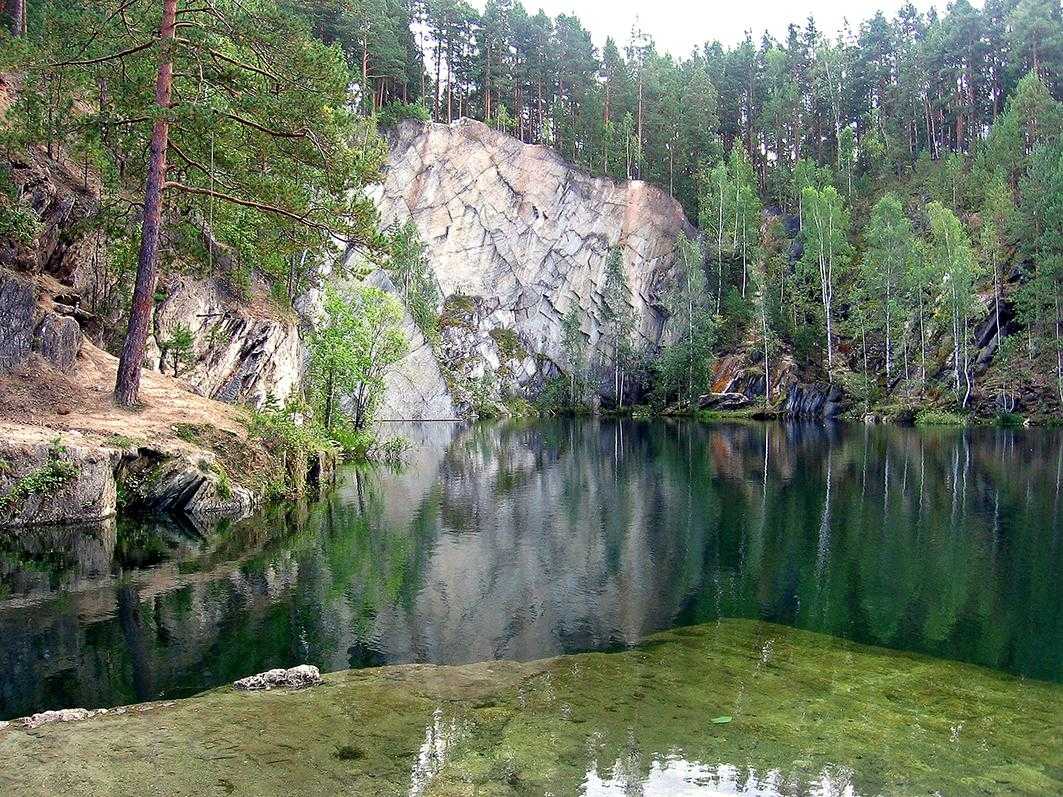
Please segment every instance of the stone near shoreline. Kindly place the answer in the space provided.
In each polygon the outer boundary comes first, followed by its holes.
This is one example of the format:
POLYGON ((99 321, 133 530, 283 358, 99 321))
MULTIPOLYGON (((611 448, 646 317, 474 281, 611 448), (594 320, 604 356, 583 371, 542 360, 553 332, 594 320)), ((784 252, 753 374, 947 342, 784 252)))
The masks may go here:
POLYGON ((322 682, 321 674, 317 667, 310 665, 300 665, 288 669, 278 668, 237 680, 233 684, 234 688, 241 691, 263 691, 278 688, 300 689, 316 685, 322 682))

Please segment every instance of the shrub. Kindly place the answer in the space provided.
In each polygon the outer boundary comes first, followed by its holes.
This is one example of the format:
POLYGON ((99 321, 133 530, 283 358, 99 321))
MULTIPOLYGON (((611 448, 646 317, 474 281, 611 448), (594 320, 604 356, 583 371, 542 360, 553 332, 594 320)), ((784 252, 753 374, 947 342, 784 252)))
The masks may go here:
POLYGON ((916 415, 915 420, 915 426, 965 426, 968 420, 967 416, 962 414, 941 410, 929 409, 920 410, 916 415))
POLYGON ((377 114, 377 120, 378 128, 382 131, 394 128, 403 121, 412 119, 423 123, 430 121, 430 115, 427 106, 422 103, 412 103, 397 101, 385 105, 377 114))

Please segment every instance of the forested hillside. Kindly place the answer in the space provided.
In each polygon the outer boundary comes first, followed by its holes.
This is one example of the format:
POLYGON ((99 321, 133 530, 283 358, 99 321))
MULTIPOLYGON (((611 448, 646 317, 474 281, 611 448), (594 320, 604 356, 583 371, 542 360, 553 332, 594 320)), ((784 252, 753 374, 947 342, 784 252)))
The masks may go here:
MULTIPOLYGON (((600 52, 576 16, 533 14, 518 2, 489 0, 482 14, 461 0, 416 3, 380 0, 358 4, 347 14, 326 13, 334 4, 305 2, 321 37, 339 42, 363 71, 363 108, 386 116, 419 115, 446 123, 462 116, 476 117, 527 142, 547 144, 592 173, 654 182, 670 191, 700 224, 707 279, 677 290, 680 306, 704 305, 715 319, 700 319, 701 336, 714 335, 717 352, 756 340, 766 356, 786 352, 871 405, 893 394, 924 396, 931 381, 950 384, 955 404, 967 408, 974 391, 1007 412, 1023 390, 1063 397, 1059 312, 1061 146, 1060 78, 1063 65, 1063 24, 1056 0, 987 0, 980 9, 965 0, 950 3, 943 16, 906 5, 891 19, 879 13, 837 33, 819 30, 814 17, 789 26, 785 40, 750 34, 736 46, 722 45, 706 29, 704 46, 683 57, 658 51, 650 32, 634 29, 627 43, 607 40, 600 52)), ((667 358, 678 370, 701 370, 713 352, 690 341, 694 323, 687 312, 687 347, 667 358)), ((684 320, 672 314, 679 339, 684 320)))
MULTIPOLYGON (((392 271, 426 254, 378 225, 361 189, 378 179, 386 148, 377 132, 407 118, 448 122, 472 116, 529 143, 545 144, 591 174, 653 182, 677 198, 701 234, 679 242, 677 282, 662 300, 669 327, 665 352, 638 352, 630 344, 622 268, 602 275, 601 300, 611 319, 611 353, 590 363, 573 354, 557 364, 575 386, 580 373, 615 374, 615 403, 624 404, 622 373, 631 373, 632 399, 688 408, 712 389, 713 363, 728 354, 743 369, 761 369, 761 401, 774 404, 772 368, 789 367, 795 379, 837 384, 862 407, 923 404, 993 413, 1056 413, 1063 398, 1063 137, 1063 27, 1058 0, 957 0, 941 15, 906 5, 891 19, 880 13, 840 32, 820 30, 813 18, 791 25, 784 40, 750 34, 738 45, 721 44, 705 29, 705 45, 684 56, 660 52, 646 30, 600 48, 575 16, 548 17, 507 0, 489 0, 482 12, 459 0, 301 0, 189 3, 172 0, 125 0, 92 5, 8 0, 9 29, 0 66, 10 77, 2 147, 14 159, 33 146, 68 161, 103 200, 89 222, 106 238, 113 263, 116 306, 133 308, 122 362, 141 361, 157 269, 221 273, 239 289, 263 279, 280 305, 290 302, 331 256, 336 236, 392 271)), ((34 220, 21 206, 21 183, 5 174, 4 225, 10 239, 32 241, 34 220)), ((134 403, 135 385, 118 389, 119 403, 134 403)))

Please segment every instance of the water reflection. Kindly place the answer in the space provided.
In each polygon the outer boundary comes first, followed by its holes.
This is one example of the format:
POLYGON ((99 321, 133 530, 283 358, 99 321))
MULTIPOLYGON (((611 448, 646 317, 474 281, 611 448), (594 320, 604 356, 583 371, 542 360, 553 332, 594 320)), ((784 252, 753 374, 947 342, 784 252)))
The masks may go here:
POLYGON ((432 425, 414 429, 414 460, 401 471, 351 469, 328 499, 225 526, 209 534, 170 523, 126 524, 82 534, 65 531, 25 535, 0 551, 0 718, 66 705, 101 706, 191 693, 259 670, 306 661, 330 670, 411 661, 458 663, 501 657, 531 659, 564 652, 627 646, 655 629, 728 617, 756 617, 889 647, 965 660, 1037 678, 1063 680, 1063 624, 1059 511, 1063 448, 1055 432, 1019 430, 921 430, 895 428, 554 421, 531 425, 432 425))
POLYGON ((823 772, 811 782, 785 775, 778 769, 762 772, 729 764, 708 765, 694 761, 688 761, 677 754, 654 758, 646 775, 628 772, 623 761, 618 761, 603 775, 593 766, 582 785, 581 794, 588 797, 780 797, 799 794, 811 797, 856 797, 852 771, 845 768, 823 772))

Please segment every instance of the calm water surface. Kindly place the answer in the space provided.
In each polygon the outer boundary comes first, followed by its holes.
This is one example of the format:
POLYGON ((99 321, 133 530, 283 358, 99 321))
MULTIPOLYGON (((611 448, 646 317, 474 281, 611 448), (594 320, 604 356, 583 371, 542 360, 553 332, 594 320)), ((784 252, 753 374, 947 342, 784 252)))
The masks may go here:
POLYGON ((207 531, 172 521, 127 523, 86 531, 38 530, 0 545, 0 719, 68 706, 96 707, 191 694, 272 667, 311 662, 327 670, 406 662, 462 663, 495 658, 534 659, 568 652, 622 648, 653 631, 726 617, 759 618, 865 643, 969 662, 1035 679, 1063 682, 1063 534, 1060 523, 1063 439, 1057 432, 1026 430, 928 430, 802 425, 704 425, 688 422, 549 421, 532 425, 428 425, 410 430, 414 454, 402 470, 349 468, 327 498, 207 531))

